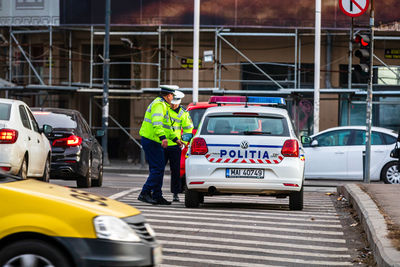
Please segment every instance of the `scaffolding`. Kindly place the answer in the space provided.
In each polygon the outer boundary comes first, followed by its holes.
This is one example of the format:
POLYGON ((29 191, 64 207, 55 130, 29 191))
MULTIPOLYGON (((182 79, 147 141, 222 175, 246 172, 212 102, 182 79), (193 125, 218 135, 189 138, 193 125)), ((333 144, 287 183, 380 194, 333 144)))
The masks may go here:
MULTIPOLYGON (((1 68, 4 79, 10 83, 0 86, 6 97, 11 95, 36 96, 36 105, 41 105, 49 99, 49 95, 76 94, 89 95, 89 122, 91 127, 96 128, 92 120, 94 111, 92 103, 102 95, 102 72, 103 60, 101 51, 104 29, 95 26, 83 27, 50 26, 46 27, 31 28, 21 27, 2 27, 2 35, 9 37, 2 40, 3 51, 1 68)), ((211 86, 198 89, 201 95, 222 94, 273 95, 283 96, 292 101, 292 114, 298 125, 298 115, 295 111, 300 100, 306 97, 310 98, 313 94, 313 88, 305 88, 301 78, 304 73, 302 67, 304 39, 314 35, 310 30, 299 29, 265 32, 261 30, 245 30, 216 27, 200 29, 202 36, 206 36, 206 46, 213 49, 213 60, 211 68, 203 68, 199 70, 210 71, 212 79, 202 82, 211 86), (249 40, 253 38, 264 38, 268 40, 279 38, 291 38, 292 63, 282 63, 256 60, 247 54, 245 49, 234 44, 237 38, 249 40), (240 73, 247 66, 253 67, 261 79, 232 79, 224 77, 224 69, 229 68, 240 73), (260 66, 286 67, 293 74, 291 79, 279 80, 260 66), (239 85, 245 84, 267 85, 276 88, 272 90, 243 90, 239 85), (223 52, 230 48, 245 61, 225 60, 223 52), (238 84, 240 88, 225 88, 229 84, 238 84)), ((120 75, 110 76, 110 99, 135 99, 158 92, 159 85, 163 83, 174 84, 182 81, 173 74, 182 70, 190 72, 190 68, 176 67, 183 60, 189 60, 190 56, 179 54, 177 48, 180 41, 178 37, 184 36, 188 39, 193 30, 189 28, 145 27, 127 31, 123 28, 113 26, 110 35, 112 39, 111 44, 127 52, 111 54, 110 66, 129 66, 129 73, 125 78, 120 75), (142 38, 146 40, 146 47, 139 43, 142 38), (142 75, 144 70, 147 75, 142 75)), ((348 82, 348 88, 329 88, 321 89, 321 93, 339 95, 339 100, 348 99, 348 105, 361 103, 358 98, 364 96, 365 90, 361 85, 348 82), (358 99, 353 101, 353 96, 358 99)), ((400 80, 399 66, 391 66, 378 57, 374 56, 380 66, 384 66, 400 80)), ((140 145, 130 132, 139 130, 134 127, 124 127, 113 117, 113 122, 140 147, 140 145)), ((323 33, 326 35, 351 38, 352 32, 342 31, 323 33)), ((376 36, 375 40, 400 40, 399 36, 376 36)), ((352 53, 348 54, 348 77, 351 78, 352 66, 352 53)), ((383 95, 394 96, 400 95, 397 89, 378 93, 383 95)), ((180 88, 189 95, 192 91, 190 86, 180 88)))

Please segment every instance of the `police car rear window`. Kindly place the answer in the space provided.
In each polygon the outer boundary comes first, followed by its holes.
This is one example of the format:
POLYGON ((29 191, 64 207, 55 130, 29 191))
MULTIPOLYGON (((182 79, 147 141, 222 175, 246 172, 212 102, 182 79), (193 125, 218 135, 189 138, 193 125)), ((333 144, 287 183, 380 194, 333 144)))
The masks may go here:
POLYGON ((286 119, 282 117, 256 116, 232 116, 220 115, 218 116, 207 116, 204 121, 201 132, 202 135, 255 135, 278 136, 290 136, 289 131, 286 119))
POLYGON ((11 104, 0 103, 0 120, 4 120, 7 121, 11 118, 10 117, 11 104))

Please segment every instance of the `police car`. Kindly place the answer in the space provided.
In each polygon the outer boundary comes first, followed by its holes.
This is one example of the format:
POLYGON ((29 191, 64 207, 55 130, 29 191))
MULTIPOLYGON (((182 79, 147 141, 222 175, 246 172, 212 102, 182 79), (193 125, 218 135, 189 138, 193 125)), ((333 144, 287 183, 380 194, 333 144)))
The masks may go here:
POLYGON ((204 202, 204 196, 208 196, 228 194, 253 194, 263 196, 289 197, 289 209, 294 210, 303 210, 304 157, 304 153, 301 143, 298 139, 288 113, 284 107, 285 103, 283 98, 273 97, 218 96, 210 97, 210 103, 229 104, 229 106, 218 106, 207 109, 201 121, 197 132, 191 141, 186 162, 186 178, 185 207, 197 207, 204 202))

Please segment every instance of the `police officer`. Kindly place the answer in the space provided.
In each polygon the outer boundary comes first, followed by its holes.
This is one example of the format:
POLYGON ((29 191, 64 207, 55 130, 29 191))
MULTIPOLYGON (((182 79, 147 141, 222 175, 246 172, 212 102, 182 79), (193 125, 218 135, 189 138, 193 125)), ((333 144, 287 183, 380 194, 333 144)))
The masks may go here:
POLYGON ((179 146, 183 145, 183 144, 174 133, 171 129, 171 121, 169 115, 170 105, 173 98, 173 94, 178 87, 169 85, 160 86, 161 90, 160 96, 153 100, 153 101, 148 107, 146 111, 142 125, 139 132, 141 137, 141 141, 149 167, 149 175, 138 198, 141 201, 153 204, 168 205, 172 204, 163 197, 161 188, 162 188, 165 165, 164 154, 164 148, 167 148, 169 141, 173 142, 179 146))
MULTIPOLYGON (((181 133, 192 133, 193 128, 193 124, 188 111, 180 105, 181 101, 185 94, 177 90, 176 90, 172 101, 169 114, 170 116, 172 129, 175 135, 181 140, 181 133)), ((180 171, 181 147, 174 142, 170 140, 168 142, 168 147, 164 151, 165 164, 170 163, 171 177, 171 193, 173 193, 173 201, 179 202, 179 198, 178 193, 182 192, 181 184, 180 171)))

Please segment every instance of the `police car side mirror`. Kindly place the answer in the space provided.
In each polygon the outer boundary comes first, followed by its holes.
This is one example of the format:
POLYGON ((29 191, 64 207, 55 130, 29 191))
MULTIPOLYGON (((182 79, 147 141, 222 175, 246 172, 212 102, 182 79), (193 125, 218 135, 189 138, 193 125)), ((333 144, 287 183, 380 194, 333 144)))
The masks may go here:
POLYGON ((311 138, 308 136, 301 136, 301 140, 302 144, 307 144, 311 143, 311 138))
POLYGON ((186 133, 182 135, 182 141, 188 142, 193 138, 193 134, 191 133, 186 133))

